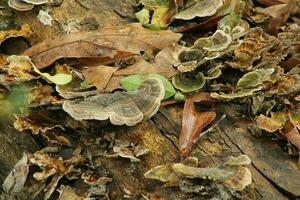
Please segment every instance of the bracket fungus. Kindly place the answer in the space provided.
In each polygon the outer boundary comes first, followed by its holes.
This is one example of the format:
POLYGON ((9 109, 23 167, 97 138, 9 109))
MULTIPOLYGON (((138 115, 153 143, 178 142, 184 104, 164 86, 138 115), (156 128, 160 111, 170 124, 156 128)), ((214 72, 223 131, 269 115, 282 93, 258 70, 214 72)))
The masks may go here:
POLYGON ((261 90, 263 87, 263 82, 268 80, 269 78, 270 80, 270 76, 275 70, 272 68, 268 69, 258 69, 247 73, 242 77, 239 79, 236 85, 236 90, 234 93, 230 93, 226 94, 221 92, 220 94, 216 93, 211 93, 211 96, 214 98, 229 99, 233 99, 243 97, 250 96, 254 94, 254 92, 261 90))
POLYGON ((63 110, 72 116, 75 120, 104 120, 109 119, 112 124, 117 125, 121 125, 125 124, 128 126, 132 126, 137 124, 143 120, 146 117, 150 118, 159 110, 160 103, 163 98, 165 94, 164 87, 162 81, 157 79, 146 79, 140 86, 137 90, 126 92, 104 93, 93 96, 88 97, 83 100, 78 99, 70 101, 65 101, 63 104, 63 110))
POLYGON ((196 17, 204 17, 211 16, 215 14, 219 8, 223 6, 223 0, 188 0, 185 5, 185 9, 181 11, 177 14, 175 16, 176 19, 190 20, 196 17))
POLYGON ((260 28, 252 28, 248 34, 246 36, 244 41, 234 52, 235 57, 233 61, 227 62, 225 62, 231 66, 231 67, 236 68, 243 70, 250 70, 253 66, 254 62, 262 57, 262 55, 269 51, 275 44, 279 43, 279 41, 276 37, 272 36, 271 36, 266 33, 260 28))
POLYGON ((227 49, 229 45, 230 45, 232 41, 232 37, 228 34, 226 33, 222 30, 217 30, 212 36, 204 38, 200 38, 194 42, 194 48, 196 48, 203 47, 205 50, 210 51, 221 51, 227 49))
POLYGON ((211 167, 201 168, 197 167, 198 163, 198 158, 189 157, 182 161, 182 163, 170 163, 152 168, 147 172, 144 175, 146 178, 159 180, 166 183, 165 186, 180 186, 179 181, 185 177, 192 178, 208 179, 208 180, 213 182, 220 183, 235 190, 241 191, 247 186, 252 183, 252 178, 250 170, 243 166, 247 165, 251 165, 251 161, 249 157, 245 155, 243 155, 236 157, 229 157, 225 163, 219 166, 215 167, 211 167))
POLYGON ((205 84, 206 81, 204 76, 201 72, 197 74, 195 74, 191 72, 183 72, 185 73, 176 74, 176 75, 172 77, 172 82, 173 86, 183 92, 190 92, 201 89, 205 84))
POLYGON ((20 11, 28 11, 33 9, 34 5, 33 5, 29 3, 27 3, 21 0, 9 0, 8 3, 9 6, 14 9, 20 11))

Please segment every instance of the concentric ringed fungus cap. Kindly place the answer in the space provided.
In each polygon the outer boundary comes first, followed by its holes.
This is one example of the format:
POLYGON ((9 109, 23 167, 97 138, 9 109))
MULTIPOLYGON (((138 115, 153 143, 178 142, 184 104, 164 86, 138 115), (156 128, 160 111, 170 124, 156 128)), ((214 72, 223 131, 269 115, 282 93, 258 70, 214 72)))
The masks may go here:
POLYGON ((34 5, 29 3, 23 2, 25 1, 17 0, 9 0, 8 3, 9 6, 14 9, 20 11, 28 11, 33 9, 34 5))
POLYGON ((149 118, 153 116, 159 109, 160 103, 164 96, 165 92, 162 81, 157 79, 146 79, 140 86, 137 90, 128 92, 124 92, 104 93, 93 96, 88 97, 83 100, 75 100, 67 101, 63 103, 63 110, 72 116, 75 120, 105 120, 109 119, 112 124, 117 125, 123 125, 132 126, 137 124, 142 121, 145 117, 149 118))
POLYGON ((21 0, 24 2, 35 5, 40 5, 45 4, 49 2, 48 0, 21 0))

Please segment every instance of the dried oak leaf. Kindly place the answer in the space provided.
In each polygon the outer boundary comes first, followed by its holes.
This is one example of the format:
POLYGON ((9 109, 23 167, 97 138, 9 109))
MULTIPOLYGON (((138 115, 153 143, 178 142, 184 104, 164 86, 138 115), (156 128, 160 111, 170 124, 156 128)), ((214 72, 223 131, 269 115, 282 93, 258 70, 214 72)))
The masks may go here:
POLYGON ((143 82, 138 89, 134 91, 126 92, 105 93, 93 96, 87 97, 86 99, 82 100, 65 101, 63 104, 63 110, 70 114, 74 119, 79 120, 104 120, 109 119, 111 123, 117 125, 121 125, 125 124, 129 126, 135 125, 143 120, 143 118, 152 117, 158 110, 160 103, 163 98, 165 93, 164 89, 163 84, 160 80, 156 79, 148 79, 143 82))
POLYGON ((187 0, 182 11, 178 12, 174 17, 177 19, 189 20, 194 18, 197 17, 204 17, 211 16, 215 14, 219 8, 223 6, 223 0, 187 0))
POLYGON ((271 49, 275 44, 279 43, 279 41, 276 37, 268 35, 269 34, 265 33, 262 29, 257 27, 258 28, 254 28, 250 29, 250 31, 246 36, 243 42, 234 52, 234 57, 233 61, 227 61, 226 63, 230 65, 231 67, 236 68, 243 70, 250 70, 253 66, 254 61, 258 60, 262 55, 263 54, 271 49))
POLYGON ((167 78, 170 78, 179 72, 178 71, 175 67, 177 66, 181 63, 178 59, 178 54, 181 50, 183 47, 179 45, 175 44, 166 47, 156 54, 155 59, 153 63, 145 61, 145 60, 141 58, 136 61, 136 63, 125 68, 120 69, 114 73, 107 85, 106 89, 104 90, 110 92, 121 88, 120 83, 119 85, 120 80, 129 75, 136 75, 142 73, 156 73, 161 75, 167 78))
POLYGON ((170 31, 152 31, 144 28, 139 24, 129 24, 122 26, 113 26, 104 28, 96 32, 78 33, 70 34, 59 38, 46 40, 41 43, 36 45, 24 52, 24 55, 29 56, 38 68, 43 68, 48 66, 58 59, 63 58, 98 58, 101 60, 118 58, 122 59, 124 56, 139 55, 141 51, 153 50, 156 51, 176 42, 181 38, 181 34, 177 34, 170 31))
POLYGON ((33 69, 33 64, 29 58, 30 57, 24 56, 20 56, 12 55, 6 58, 8 63, 9 64, 1 66, 1 68, 5 73, 0 74, 0 80, 1 84, 6 85, 18 84, 19 83, 37 78, 33 75, 31 73, 32 67, 33 69))
POLYGON ((20 30, 4 30, 0 31, 0 44, 7 39, 13 37, 25 37, 25 38, 29 36, 32 32, 31 27, 27 24, 23 24, 20 28, 20 30))
POLYGON ((216 113, 211 111, 212 112, 198 112, 194 104, 194 99, 192 98, 188 98, 185 102, 183 111, 182 122, 182 127, 181 132, 179 138, 179 146, 180 154, 182 158, 186 158, 188 156, 189 152, 192 147, 193 143, 197 138, 205 127, 209 124, 215 119, 216 115, 216 113))
POLYGON ((104 66, 100 65, 102 66, 91 66, 87 67, 82 70, 83 76, 84 76, 86 81, 90 86, 94 86, 99 90, 104 90, 114 73, 115 72, 119 69, 118 67, 114 67, 104 66))

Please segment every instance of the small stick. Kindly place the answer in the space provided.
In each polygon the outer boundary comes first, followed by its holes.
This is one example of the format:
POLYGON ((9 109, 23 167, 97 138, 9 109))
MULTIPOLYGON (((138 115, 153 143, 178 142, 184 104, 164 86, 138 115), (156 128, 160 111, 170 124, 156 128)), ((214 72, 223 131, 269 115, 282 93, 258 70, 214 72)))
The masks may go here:
POLYGON ((226 115, 227 114, 223 114, 220 119, 209 128, 203 132, 201 133, 200 134, 194 141, 193 139, 193 144, 196 144, 201 137, 202 137, 209 132, 214 128, 224 119, 225 119, 226 115))

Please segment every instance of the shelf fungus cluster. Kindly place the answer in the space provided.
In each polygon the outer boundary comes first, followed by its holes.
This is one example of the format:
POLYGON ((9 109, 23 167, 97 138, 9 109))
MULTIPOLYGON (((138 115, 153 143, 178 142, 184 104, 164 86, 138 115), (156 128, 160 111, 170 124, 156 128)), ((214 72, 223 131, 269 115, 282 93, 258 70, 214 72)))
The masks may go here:
MULTIPOLYGON (((242 155, 237 157, 228 157, 226 161, 222 165, 215 167, 210 167, 202 168, 198 167, 198 159, 193 157, 189 157, 184 160, 180 163, 170 163, 163 165, 158 166, 151 169, 144 174, 145 178, 159 180, 165 183, 165 186, 169 187, 172 186, 179 186, 181 190, 186 191, 182 187, 186 181, 193 179, 199 179, 198 183, 191 184, 190 187, 195 187, 195 184, 201 184, 201 181, 204 182, 207 180, 217 184, 222 184, 226 186, 235 190, 241 191, 248 185, 252 183, 252 179, 250 170, 244 166, 252 164, 249 157, 245 155, 242 155)), ((208 188, 207 187, 202 189, 204 190, 208 188)))
POLYGON ((8 3, 9 6, 14 9, 20 11, 28 11, 33 9, 34 5, 40 5, 48 3, 48 0, 9 0, 8 3))
POLYGON ((81 99, 66 101, 63 104, 63 110, 68 113, 77 120, 105 120, 109 119, 112 124, 117 125, 126 125, 131 126, 135 125, 140 122, 145 118, 149 118, 153 116, 159 109, 160 103, 163 98, 165 94, 163 84, 160 80, 156 79, 148 79, 143 81, 137 90, 134 91, 124 92, 104 93, 93 96, 88 97, 83 100, 81 99))

